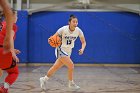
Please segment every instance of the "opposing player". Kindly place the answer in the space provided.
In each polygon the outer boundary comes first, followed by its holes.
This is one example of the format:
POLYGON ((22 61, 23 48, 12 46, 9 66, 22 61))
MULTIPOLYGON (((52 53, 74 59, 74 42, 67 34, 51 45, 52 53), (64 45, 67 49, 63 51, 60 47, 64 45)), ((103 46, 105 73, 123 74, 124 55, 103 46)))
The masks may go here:
MULTIPOLYGON (((7 29, 6 30, 6 25, 7 25, 5 21, 3 21, 2 24, 2 26, 0 30, 0 75, 2 75, 2 70, 5 70, 6 71, 8 75, 6 77, 3 85, 1 86, 0 87, 0 93, 8 93, 8 90, 11 85, 15 82, 19 74, 18 65, 17 67, 17 62, 19 62, 19 60, 17 56, 15 55, 20 53, 20 51, 16 49, 12 49, 10 52, 6 53, 2 52, 4 51, 3 46, 4 39, 6 35, 7 29)), ((17 12, 13 10, 13 22, 11 23, 14 23, 12 29, 12 42, 14 46, 15 33, 16 35, 17 29, 17 25, 15 24, 17 20, 17 12)))
POLYGON ((3 44, 4 52, 7 53, 11 51, 12 50, 13 52, 12 48, 13 50, 12 39, 12 34, 13 20, 13 14, 11 10, 10 4, 9 4, 8 0, 0 0, 0 10, 2 10, 5 16, 5 20, 7 24, 6 28, 7 32, 6 30, 6 34, 3 44))
MULTIPOLYGON (((73 62, 70 57, 71 56, 72 48, 74 48, 74 44, 76 39, 77 39, 78 35, 80 38, 80 42, 81 40, 82 45, 81 49, 79 51, 79 55, 82 55, 86 46, 86 43, 85 38, 83 33, 79 27, 77 27, 78 23, 78 20, 76 16, 72 15, 71 15, 69 19, 69 25, 64 26, 59 29, 58 30, 54 35, 57 35, 61 37, 62 41, 62 42, 61 46, 57 47, 55 51, 55 52, 57 59, 55 63, 49 70, 45 76, 40 78, 40 85, 43 90, 46 90, 46 81, 60 68, 64 65, 67 66, 68 70, 68 81, 69 79, 68 87, 72 89, 78 89, 81 88, 77 85, 75 83, 73 79, 74 66, 73 62)), ((48 40, 49 42, 49 39, 48 40)))

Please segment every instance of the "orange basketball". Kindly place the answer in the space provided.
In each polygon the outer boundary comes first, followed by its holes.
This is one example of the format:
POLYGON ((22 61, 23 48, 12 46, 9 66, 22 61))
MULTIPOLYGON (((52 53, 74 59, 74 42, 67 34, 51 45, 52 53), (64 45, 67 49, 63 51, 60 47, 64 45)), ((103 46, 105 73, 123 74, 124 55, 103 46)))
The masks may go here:
POLYGON ((61 38, 59 36, 55 35, 54 35, 49 38, 49 42, 50 46, 55 47, 57 47, 61 45, 61 38))

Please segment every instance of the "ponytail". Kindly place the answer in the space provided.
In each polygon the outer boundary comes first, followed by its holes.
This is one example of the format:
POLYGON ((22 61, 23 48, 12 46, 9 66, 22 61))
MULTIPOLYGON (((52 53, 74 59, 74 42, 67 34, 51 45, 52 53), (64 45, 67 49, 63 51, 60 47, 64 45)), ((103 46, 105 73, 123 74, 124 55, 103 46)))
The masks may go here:
POLYGON ((73 19, 78 17, 74 16, 76 15, 71 14, 69 20, 69 22, 73 19))

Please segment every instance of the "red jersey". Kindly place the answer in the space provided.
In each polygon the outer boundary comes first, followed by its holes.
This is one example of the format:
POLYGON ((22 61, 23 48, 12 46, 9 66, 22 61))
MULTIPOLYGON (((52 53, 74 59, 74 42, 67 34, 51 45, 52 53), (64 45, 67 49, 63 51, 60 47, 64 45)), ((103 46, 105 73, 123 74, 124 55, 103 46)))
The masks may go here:
MULTIPOLYGON (((4 20, 2 23, 2 26, 0 30, 0 45, 3 45, 3 42, 6 35, 6 22, 4 20)), ((15 24, 13 24, 13 30, 16 34, 17 30, 17 25, 15 24)), ((13 38, 14 40, 15 38, 15 34, 13 38)))

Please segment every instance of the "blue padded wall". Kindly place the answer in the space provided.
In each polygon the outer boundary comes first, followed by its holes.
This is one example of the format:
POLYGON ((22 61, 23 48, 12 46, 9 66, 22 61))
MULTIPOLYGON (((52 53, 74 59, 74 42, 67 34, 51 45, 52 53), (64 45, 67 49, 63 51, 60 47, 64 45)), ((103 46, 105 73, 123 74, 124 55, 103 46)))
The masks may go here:
POLYGON ((17 20, 18 30, 16 35, 15 44, 15 48, 20 50, 21 52, 22 53, 17 56, 20 58, 20 62, 24 63, 28 62, 28 56, 27 58, 28 54, 27 52, 28 52, 27 42, 29 41, 27 40, 28 38, 27 34, 28 36, 27 32, 28 34, 28 12, 26 11, 18 11, 18 22, 17 20))
POLYGON ((29 18, 29 53, 28 51, 29 57, 28 57, 29 62, 38 62, 40 63, 53 62, 55 61, 54 48, 50 47, 47 42, 47 39, 57 31, 57 29, 65 25, 67 25, 69 17, 70 14, 74 14, 78 17, 79 23, 78 27, 79 26, 83 31, 84 32, 87 43, 87 47, 86 47, 84 55, 80 56, 78 54, 78 50, 80 49, 81 45, 79 39, 76 42, 74 50, 73 48, 72 58, 75 63, 112 63, 110 64, 117 63, 139 63, 140 61, 140 52, 138 52, 140 49, 140 16, 136 14, 125 12, 39 12, 32 14, 29 18))

